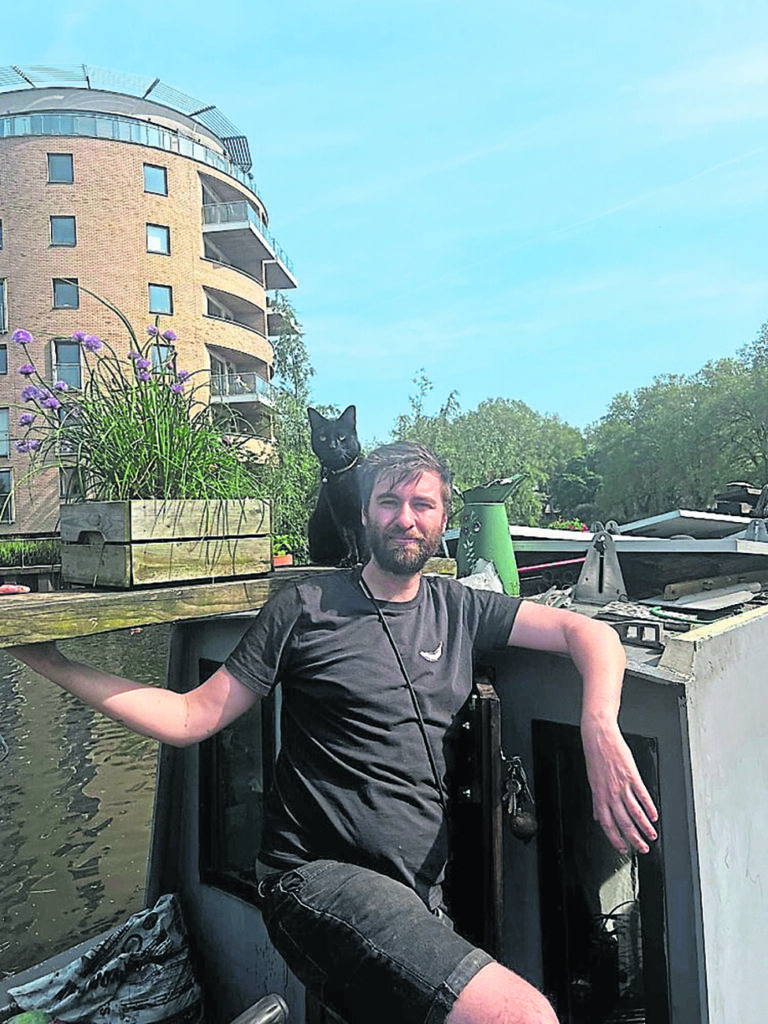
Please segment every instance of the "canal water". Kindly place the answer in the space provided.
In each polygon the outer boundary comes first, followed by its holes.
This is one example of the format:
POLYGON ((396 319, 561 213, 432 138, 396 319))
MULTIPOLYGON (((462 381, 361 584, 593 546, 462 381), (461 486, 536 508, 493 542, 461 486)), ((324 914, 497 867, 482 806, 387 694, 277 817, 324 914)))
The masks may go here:
MULTIPOLYGON (((153 741, 133 734, 31 672, 0 650, 0 731, 8 751, 0 769, 0 979, 120 923, 143 905, 158 745, 153 741)), ((165 677, 170 626, 154 626, 137 631, 128 630, 62 642, 59 646, 68 656, 143 682, 160 683, 165 677)))

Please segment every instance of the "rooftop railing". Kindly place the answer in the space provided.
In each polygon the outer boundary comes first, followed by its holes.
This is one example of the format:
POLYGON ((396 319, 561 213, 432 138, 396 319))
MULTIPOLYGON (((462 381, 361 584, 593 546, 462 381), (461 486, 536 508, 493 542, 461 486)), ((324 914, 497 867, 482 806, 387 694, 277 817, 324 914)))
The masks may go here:
POLYGON ((66 112, 13 114, 0 117, 0 138, 31 136, 73 136, 103 139, 138 144, 191 158, 215 168, 236 179, 258 198, 257 187, 250 175, 224 156, 184 135, 126 116, 93 112, 66 112))

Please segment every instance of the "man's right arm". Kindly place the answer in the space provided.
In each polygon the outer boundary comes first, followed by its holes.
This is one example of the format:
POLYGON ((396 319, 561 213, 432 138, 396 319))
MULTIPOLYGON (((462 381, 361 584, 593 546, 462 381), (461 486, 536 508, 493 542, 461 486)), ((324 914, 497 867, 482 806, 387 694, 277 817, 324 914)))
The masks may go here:
POLYGON ((241 715, 259 700, 259 695, 241 683, 223 666, 202 684, 187 693, 176 693, 166 689, 131 681, 68 659, 59 651, 54 642, 7 647, 5 651, 91 706, 136 732, 174 746, 183 747, 196 743, 214 734, 241 715))

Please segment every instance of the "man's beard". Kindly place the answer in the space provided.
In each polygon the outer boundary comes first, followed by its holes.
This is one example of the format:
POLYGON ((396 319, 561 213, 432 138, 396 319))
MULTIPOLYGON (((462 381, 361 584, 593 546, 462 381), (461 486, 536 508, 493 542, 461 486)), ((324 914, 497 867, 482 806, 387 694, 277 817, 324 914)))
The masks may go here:
POLYGON ((369 523, 367 527, 367 538, 372 554, 381 569, 395 575, 411 576, 418 573, 439 548, 442 537, 442 529, 437 529, 432 533, 412 537, 408 534, 387 534, 369 523), (404 538, 411 540, 408 545, 394 544, 392 538, 404 538))

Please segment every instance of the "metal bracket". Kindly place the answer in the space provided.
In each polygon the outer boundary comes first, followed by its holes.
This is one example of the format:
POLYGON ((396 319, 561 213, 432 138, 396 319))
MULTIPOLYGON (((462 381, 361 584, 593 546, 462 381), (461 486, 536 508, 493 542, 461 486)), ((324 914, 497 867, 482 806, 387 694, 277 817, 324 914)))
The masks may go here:
POLYGON ((616 600, 627 600, 627 592, 619 564, 613 537, 605 530, 601 530, 594 534, 592 544, 587 553, 586 560, 574 589, 573 602, 599 605, 603 605, 616 600))
POLYGON ((663 632, 661 624, 643 619, 613 621, 608 624, 617 632, 622 642, 629 645, 650 648, 663 651, 665 645, 662 638, 663 632))
POLYGON ((767 520, 762 518, 753 518, 747 526, 744 535, 745 539, 751 541, 768 542, 768 531, 767 520))

